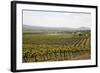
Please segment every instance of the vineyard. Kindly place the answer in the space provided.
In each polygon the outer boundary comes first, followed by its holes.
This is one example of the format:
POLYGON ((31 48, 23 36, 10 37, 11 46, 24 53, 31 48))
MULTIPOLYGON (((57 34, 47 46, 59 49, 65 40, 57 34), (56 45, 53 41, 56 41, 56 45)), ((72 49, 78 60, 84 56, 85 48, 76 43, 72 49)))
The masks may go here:
POLYGON ((90 42, 90 35, 86 36, 76 36, 68 33, 68 34, 53 35, 41 34, 27 33, 23 33, 23 45, 22 58, 23 62, 37 62, 52 61, 57 61, 72 60, 77 60, 90 59, 91 52, 90 45, 91 47, 90 42))

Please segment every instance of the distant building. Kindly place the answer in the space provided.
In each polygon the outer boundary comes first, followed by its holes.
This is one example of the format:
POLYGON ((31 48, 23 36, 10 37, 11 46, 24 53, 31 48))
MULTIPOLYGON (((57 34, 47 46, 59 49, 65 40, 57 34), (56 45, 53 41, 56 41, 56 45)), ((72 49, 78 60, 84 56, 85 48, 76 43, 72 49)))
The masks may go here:
POLYGON ((83 33, 81 32, 72 32, 73 35, 83 36, 83 33))

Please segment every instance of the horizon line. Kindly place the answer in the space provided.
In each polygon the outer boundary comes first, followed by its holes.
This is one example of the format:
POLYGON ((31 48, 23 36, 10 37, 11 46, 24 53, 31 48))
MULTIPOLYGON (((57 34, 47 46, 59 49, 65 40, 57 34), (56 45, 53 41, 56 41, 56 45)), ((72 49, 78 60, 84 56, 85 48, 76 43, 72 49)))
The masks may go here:
POLYGON ((50 26, 42 26, 30 25, 24 24, 22 25, 32 26, 41 27, 45 27, 56 28, 92 28, 90 27, 83 27, 85 26, 79 27, 66 27, 68 26, 64 27, 66 26, 63 27, 59 26, 55 27, 53 26, 54 27, 50 26))

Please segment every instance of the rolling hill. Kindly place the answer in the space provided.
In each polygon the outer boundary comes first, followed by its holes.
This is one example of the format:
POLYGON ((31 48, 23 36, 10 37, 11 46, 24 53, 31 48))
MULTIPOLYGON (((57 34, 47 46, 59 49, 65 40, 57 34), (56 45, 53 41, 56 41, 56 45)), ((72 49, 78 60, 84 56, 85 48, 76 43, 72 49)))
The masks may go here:
POLYGON ((90 30, 90 28, 86 27, 74 28, 62 27, 49 27, 37 26, 24 25, 23 26, 23 31, 25 32, 29 32, 42 31, 49 31, 47 32, 52 31, 79 31, 86 30, 90 30))

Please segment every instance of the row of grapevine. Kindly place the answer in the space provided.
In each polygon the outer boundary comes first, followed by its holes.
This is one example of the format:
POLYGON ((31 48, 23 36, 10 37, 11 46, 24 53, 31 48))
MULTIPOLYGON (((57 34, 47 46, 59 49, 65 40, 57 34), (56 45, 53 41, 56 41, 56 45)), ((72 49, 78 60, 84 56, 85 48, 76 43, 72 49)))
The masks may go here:
POLYGON ((90 38, 88 37, 89 38, 85 37, 78 37, 64 38, 66 37, 62 38, 56 38, 50 39, 52 38, 46 38, 48 37, 44 38, 43 37, 39 39, 35 39, 29 40, 30 39, 31 38, 25 39, 29 41, 27 41, 23 42, 24 46, 23 44, 23 53, 22 51, 23 55, 22 53, 23 57, 22 55, 23 59, 23 62, 37 62, 52 61, 57 61, 70 60, 79 59, 83 59, 90 58, 90 38), (88 56, 87 55, 89 56, 84 58, 83 57, 84 55, 88 56))

